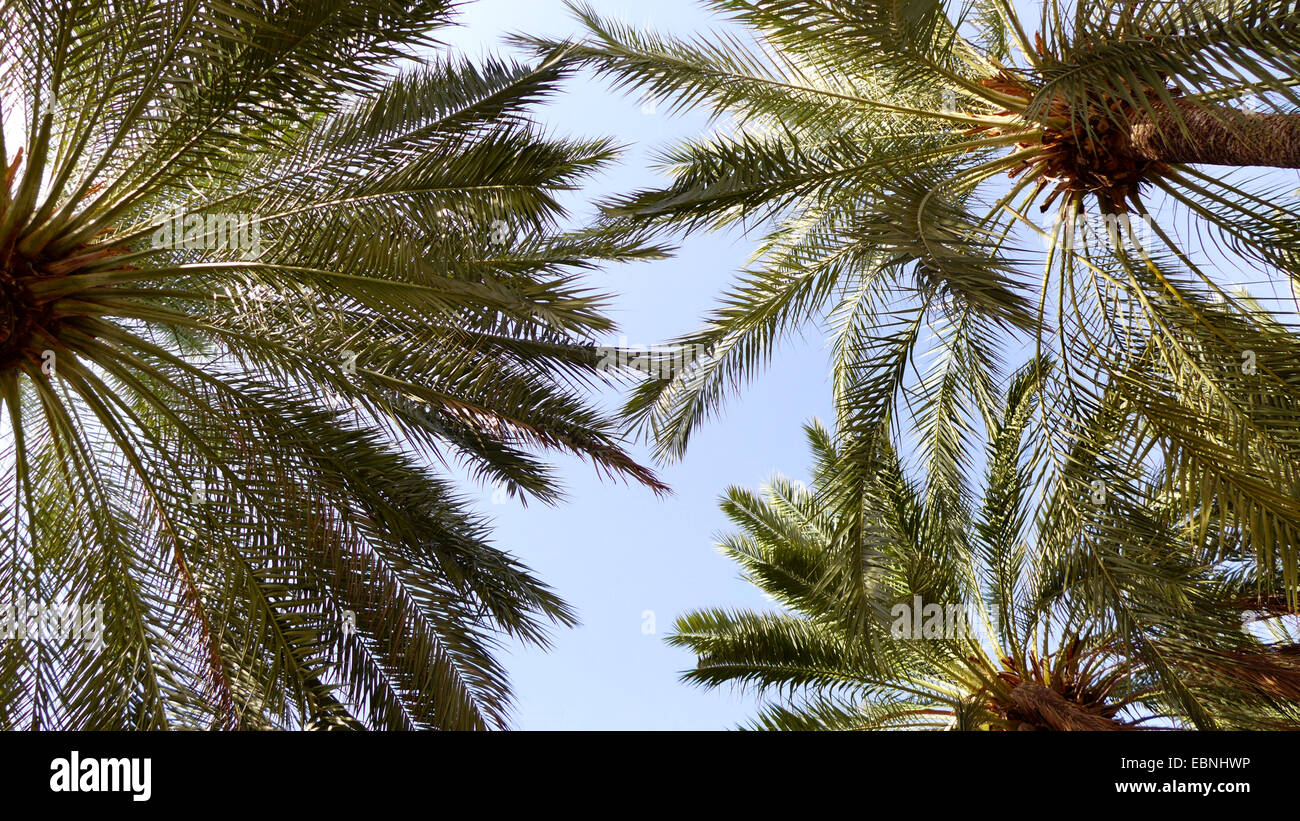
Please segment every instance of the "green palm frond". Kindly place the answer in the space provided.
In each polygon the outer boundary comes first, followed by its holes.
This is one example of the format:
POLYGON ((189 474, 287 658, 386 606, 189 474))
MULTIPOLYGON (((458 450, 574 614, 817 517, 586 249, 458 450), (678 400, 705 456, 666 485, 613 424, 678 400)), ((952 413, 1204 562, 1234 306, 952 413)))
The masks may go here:
POLYGON ((474 477, 525 499, 555 502, 563 493, 544 456, 557 450, 583 457, 603 474, 665 490, 624 448, 613 418, 597 408, 588 391, 609 378, 592 340, 611 329, 603 295, 587 290, 580 273, 604 262, 656 258, 664 252, 642 232, 609 225, 571 230, 558 199, 615 156, 610 143, 544 134, 529 113, 572 69, 559 52, 530 64, 442 55, 411 61, 452 18, 454 3, 257 0, 134 2, 0 0, 0 102, 6 122, 22 122, 23 145, 0 145, 8 166, 0 191, 0 441, 0 593, 10 601, 101 604, 106 628, 99 644, 68 640, 5 642, 0 657, 0 725, 7 728, 332 727, 479 729, 506 725, 512 693, 496 651, 508 638, 545 646, 550 625, 573 625, 573 612, 527 568, 491 542, 487 525, 435 467, 456 462, 474 477))
MULTIPOLYGON (((818 323, 829 324, 844 471, 870 474, 878 442, 892 426, 930 453, 936 483, 957 492, 964 459, 989 423, 987 384, 997 384, 996 361, 1025 348, 1058 361, 1046 388, 1059 412, 1056 430, 1072 430, 1097 411, 1102 394, 1117 390, 1144 446, 1133 451, 1165 461, 1166 481, 1205 488, 1182 509, 1249 531, 1264 585, 1280 580, 1293 600, 1297 589, 1295 446, 1300 429, 1289 347, 1299 321, 1294 300, 1300 219, 1294 186, 1273 172, 1207 170, 1204 165, 1300 168, 1300 115, 1296 115, 1297 9, 1279 0, 1041 3, 1037 21, 1006 1, 824 3, 811 0, 708 0, 707 5, 736 24, 726 32, 685 39, 619 25, 575 5, 588 36, 569 55, 623 90, 714 113, 712 132, 663 152, 666 184, 606 202, 610 219, 653 235, 737 226, 758 236, 752 262, 699 329, 673 341, 710 351, 699 367, 637 386, 625 407, 635 429, 654 440, 659 459, 681 458, 695 432, 768 363, 782 341, 818 323), (1234 290, 1246 278, 1256 300, 1278 284, 1289 296, 1252 306, 1234 290), (1243 375, 1243 360, 1264 364, 1243 375)), ((558 43, 519 37, 544 54, 558 43)))
POLYGON ((1056 416, 1050 402, 1052 363, 1036 359, 1012 375, 1006 392, 999 391, 986 441, 985 478, 972 493, 971 520, 949 528, 951 489, 933 486, 933 459, 921 458, 923 479, 911 480, 887 446, 878 450, 875 469, 846 483, 832 432, 815 423, 807 429, 814 452, 813 480, 809 488, 777 476, 759 494, 733 487, 722 508, 739 530, 720 546, 782 612, 702 611, 679 618, 669 642, 695 652, 699 663, 683 680, 709 687, 736 685, 766 697, 757 729, 1135 729, 1150 725, 1274 729, 1294 724, 1297 705, 1294 622, 1280 597, 1270 605, 1252 600, 1253 553, 1242 549, 1195 561, 1186 516, 1171 488, 1123 475, 1121 454, 1133 437, 1078 431, 1064 469, 1052 466, 1049 444, 1036 440, 1039 422, 1056 416), (933 633, 914 634, 918 603, 941 619, 933 633), (1274 635, 1243 629, 1242 614, 1257 608, 1274 635), (845 586, 859 590, 853 618, 845 618, 845 586), (1082 478, 1106 474, 1104 495, 1082 478), (849 492, 857 492, 857 511, 841 504, 849 492), (858 530, 841 526, 848 514, 863 523, 858 530), (1039 498, 1048 498, 1047 515, 1035 518, 1039 498))

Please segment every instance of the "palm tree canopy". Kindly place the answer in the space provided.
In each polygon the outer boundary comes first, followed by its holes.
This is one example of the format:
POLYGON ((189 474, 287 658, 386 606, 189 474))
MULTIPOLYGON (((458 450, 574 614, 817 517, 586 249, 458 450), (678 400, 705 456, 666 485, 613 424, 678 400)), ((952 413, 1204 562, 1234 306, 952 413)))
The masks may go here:
POLYGON ((11 602, 100 604, 106 621, 102 639, 0 643, 0 728, 345 727, 470 729, 504 725, 511 691, 495 650, 507 637, 544 645, 549 624, 572 625, 573 611, 513 557, 490 544, 485 525, 432 464, 454 464, 525 499, 556 502, 563 491, 539 453, 557 450, 582 456, 606 474, 665 489, 623 450, 613 420, 592 403, 586 389, 603 378, 592 339, 610 328, 601 297, 581 285, 581 270, 607 261, 655 258, 662 252, 632 232, 567 230, 558 197, 615 156, 610 142, 548 136, 528 114, 570 70, 555 54, 528 65, 489 58, 478 65, 430 49, 454 12, 451 0, 0 0, 0 115, 21 130, 22 145, 0 143, 0 327, 0 594, 11 602))
POLYGON ((708 610, 682 616, 668 641, 696 652, 700 662, 683 677, 706 686, 739 685, 770 697, 753 726, 762 729, 991 729, 1114 730, 1158 726, 1292 728, 1300 718, 1300 670, 1295 617, 1255 614, 1273 633, 1241 628, 1241 577, 1228 562, 1212 568, 1167 557, 1155 545, 1121 532, 1135 511, 1168 507, 1167 493, 1152 485, 1143 499, 1116 498, 1095 506, 1086 518, 1075 516, 1061 500, 1078 490, 1068 476, 1042 470, 1043 449, 1033 442, 1034 419, 1043 413, 1049 363, 1039 360, 1014 373, 987 437, 984 478, 974 506, 965 509, 933 488, 934 476, 914 476, 889 442, 880 443, 872 476, 857 500, 865 525, 859 543, 843 544, 834 488, 840 480, 843 440, 816 422, 805 429, 813 457, 812 483, 806 486, 777 475, 760 493, 731 487, 722 508, 738 529, 719 545, 782 610, 775 612, 708 610), (846 577, 844 551, 859 555, 857 571, 846 577), (1033 515, 1040 495, 1050 498, 1045 516, 1033 515), (854 608, 844 607, 848 590, 856 591, 854 608))
MULTIPOLYGON (((1279 0, 1041 3, 1038 21, 1025 19, 1008 0, 889 0, 831 4, 814 0, 709 0, 708 5, 742 27, 740 32, 681 39, 602 20, 586 5, 573 6, 590 33, 571 56, 626 90, 716 112, 717 128, 661 155, 668 183, 607 202, 609 216, 637 229, 675 232, 741 226, 761 236, 751 262, 700 329, 675 341, 712 352, 694 368, 643 383, 626 408, 664 460, 682 456, 694 432, 769 361, 782 341, 816 323, 829 327, 839 434, 870 454, 891 425, 911 425, 939 485, 959 487, 979 432, 997 412, 989 398, 1007 376, 1000 363, 1007 355, 1052 354, 1059 364, 1046 388, 1052 410, 1039 431, 1062 469, 1081 425, 1110 412, 1134 440, 1133 455, 1162 464, 1169 485, 1191 489, 1171 501, 1195 528, 1194 543, 1223 557, 1244 540, 1260 559, 1260 587, 1295 600, 1300 529, 1300 369, 1290 288, 1296 276, 1300 218, 1294 181, 1247 168, 1207 170, 1197 163, 1295 167, 1300 7, 1279 0), (1235 268, 1287 289, 1285 301, 1237 290, 1235 268)), ((520 38, 545 52, 557 43, 520 38)))

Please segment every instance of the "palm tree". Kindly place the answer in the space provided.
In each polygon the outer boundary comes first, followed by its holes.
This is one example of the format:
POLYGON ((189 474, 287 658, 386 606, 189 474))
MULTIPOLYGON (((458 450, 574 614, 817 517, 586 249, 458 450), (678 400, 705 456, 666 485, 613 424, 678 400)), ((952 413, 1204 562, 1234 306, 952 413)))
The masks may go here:
POLYGON ((541 451, 576 453, 605 473, 663 490, 656 477, 625 454, 612 419, 593 405, 585 390, 603 377, 591 338, 611 328, 601 302, 576 279, 584 267, 659 254, 632 235, 564 230, 557 198, 615 155, 609 142, 546 136, 529 120, 528 107, 551 93, 567 71, 556 54, 532 66, 490 59, 478 65, 444 54, 411 61, 453 17, 452 0, 112 0, 0 0, 0 150, 8 169, 0 189, 0 455, 1 624, 21 638, 33 613, 102 611, 102 621, 57 622, 67 633, 0 643, 0 728, 472 728, 504 726, 512 693, 495 649, 507 638, 544 646, 549 625, 572 625, 573 611, 515 559, 490 543, 485 523, 431 463, 454 465, 510 494, 553 503, 563 494, 541 451))
POLYGON ((684 40, 601 20, 588 6, 574 6, 590 33, 572 58, 637 93, 715 111, 717 129, 663 153, 669 183, 607 202, 609 219, 650 231, 685 231, 738 225, 761 234, 752 262, 699 330, 675 341, 712 352, 695 367, 639 385, 626 408, 637 428, 654 439, 660 459, 680 458, 694 431, 765 365, 784 340, 818 322, 830 327, 839 432, 868 454, 894 424, 917 432, 936 483, 957 487, 977 430, 994 412, 988 397, 1005 378, 1000 360, 1026 352, 1056 356, 1051 417, 1041 431, 1062 467, 1075 429, 1117 390, 1141 453, 1165 464, 1171 485, 1204 489, 1175 499, 1204 547, 1213 534, 1242 532, 1261 562, 1261 584, 1280 580, 1294 606, 1300 538, 1300 393, 1295 305, 1256 287, 1244 296, 1235 285, 1293 285, 1300 274, 1300 210, 1294 180, 1251 167, 1297 168, 1300 13, 1291 2, 1198 0, 1042 2, 1036 33, 1009 0, 862 0, 708 0, 744 31, 684 40), (1035 221, 1054 207, 1050 224, 1035 221))
POLYGON ((964 511, 926 499, 927 477, 911 478, 895 447, 880 441, 875 473, 858 501, 866 520, 856 581, 862 593, 856 614, 846 610, 836 582, 844 567, 836 511, 825 506, 826 489, 836 484, 842 441, 817 422, 805 428, 814 459, 811 487, 777 476, 758 494, 742 488, 728 489, 722 507, 741 532, 726 537, 720 546, 782 610, 775 612, 708 610, 678 619, 669 643, 692 650, 700 660, 683 678, 710 687, 731 684, 774 695, 752 726, 764 729, 882 729, 1119 730, 1169 726, 1292 729, 1300 722, 1300 637, 1294 615, 1266 617, 1268 630, 1243 630, 1235 597, 1243 591, 1228 562, 1213 568, 1175 561, 1121 530, 1137 511, 1158 511, 1168 502, 1165 490, 1150 484, 1143 499, 1114 498, 1076 519, 1060 501, 1079 490, 1071 476, 1043 470, 1032 435, 1035 417, 1042 415, 1049 364, 1035 360, 1012 376, 1001 413, 989 429, 983 490, 978 506, 964 511), (1102 596, 1112 574, 1140 594, 1124 600, 1102 596), (1033 513, 1040 493, 1051 500, 1040 518, 1033 513), (1095 553, 1096 561, 1078 562, 1084 549, 1095 553), (1159 564, 1159 573, 1136 571, 1149 564, 1159 564))

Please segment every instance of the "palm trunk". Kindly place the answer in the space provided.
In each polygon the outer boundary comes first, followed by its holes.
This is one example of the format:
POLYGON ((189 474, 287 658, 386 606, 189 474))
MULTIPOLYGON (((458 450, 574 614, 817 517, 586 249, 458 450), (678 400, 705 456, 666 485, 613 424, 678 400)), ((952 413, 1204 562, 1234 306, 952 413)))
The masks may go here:
POLYGON ((1249 112, 1226 106, 1197 107, 1189 102, 1178 101, 1179 116, 1165 107, 1157 105, 1154 117, 1146 113, 1137 114, 1132 124, 1130 134, 1133 147, 1138 155, 1146 159, 1171 164, 1203 164, 1237 166, 1259 166, 1300 169, 1300 115, 1249 112))
POLYGON ((1040 729, 1058 731, 1118 731, 1134 729, 1130 726, 1091 711, 1081 705, 1068 700, 1051 688, 1036 684, 1020 684, 1013 688, 1010 695, 1011 701, 1015 708, 1015 715, 1022 723, 1021 729, 1040 729))

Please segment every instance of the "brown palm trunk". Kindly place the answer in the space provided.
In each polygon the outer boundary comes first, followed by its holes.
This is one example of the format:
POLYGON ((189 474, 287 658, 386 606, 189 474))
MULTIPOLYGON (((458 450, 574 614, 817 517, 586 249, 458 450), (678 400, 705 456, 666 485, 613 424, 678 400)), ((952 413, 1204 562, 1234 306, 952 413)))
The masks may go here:
POLYGON ((1010 698, 1015 710, 1007 717, 1021 721, 1021 729, 1039 729, 1059 731, 1115 731, 1132 730, 1130 726, 1091 711, 1082 705, 1068 700, 1051 688, 1036 684, 1019 684, 1011 690, 1010 698))
POLYGON ((1131 125, 1130 135, 1135 152, 1143 158, 1171 164, 1204 164, 1238 166, 1261 166, 1285 168, 1300 168, 1300 115, 1250 112, 1226 106, 1212 106, 1208 110, 1180 100, 1178 106, 1182 122, 1167 107, 1156 105, 1154 117, 1144 112, 1137 115, 1131 125))

